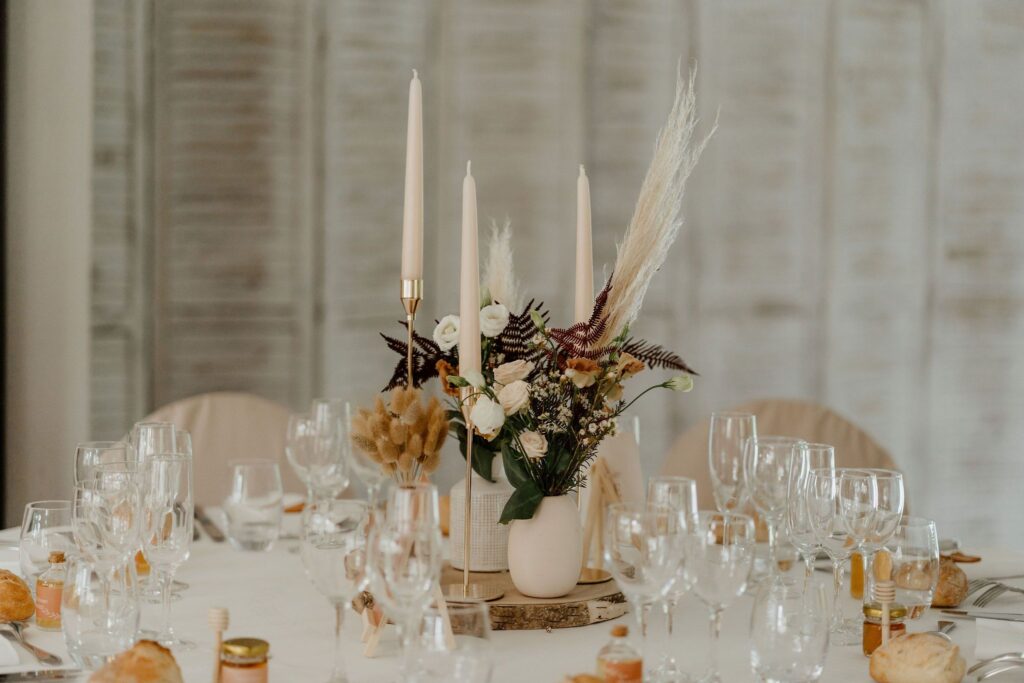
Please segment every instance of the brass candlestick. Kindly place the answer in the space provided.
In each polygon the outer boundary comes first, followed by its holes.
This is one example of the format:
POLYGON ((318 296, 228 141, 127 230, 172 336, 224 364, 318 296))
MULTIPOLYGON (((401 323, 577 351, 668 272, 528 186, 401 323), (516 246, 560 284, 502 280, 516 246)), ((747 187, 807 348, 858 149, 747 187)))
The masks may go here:
POLYGON ((416 313, 423 296, 423 279, 401 278, 401 299, 406 312, 407 342, 407 355, 406 359, 407 369, 407 388, 413 388, 413 367, 414 329, 416 313))
POLYGON ((445 587, 445 596, 447 601, 455 603, 466 602, 488 602, 502 598, 505 592, 493 582, 470 582, 471 547, 472 471, 472 460, 474 427, 470 414, 472 406, 475 402, 472 387, 466 387, 462 390, 463 412, 466 425, 466 466, 464 510, 463 549, 463 580, 461 584, 450 584, 445 587))

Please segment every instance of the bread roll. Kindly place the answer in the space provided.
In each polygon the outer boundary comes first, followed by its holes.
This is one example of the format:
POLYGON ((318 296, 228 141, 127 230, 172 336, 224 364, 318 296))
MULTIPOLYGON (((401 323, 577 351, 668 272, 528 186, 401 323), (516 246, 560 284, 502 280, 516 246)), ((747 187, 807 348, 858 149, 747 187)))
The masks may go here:
POLYGON ((878 683, 959 683, 963 678, 966 666, 964 658, 960 656, 958 647, 944 638, 933 633, 916 633, 895 638, 886 645, 875 650, 870 659, 870 676, 878 683))
POLYGON ((952 608, 959 606, 966 596, 968 589, 968 580, 964 571, 952 560, 944 558, 940 561, 940 574, 938 583, 933 596, 932 607, 952 608))
POLYGON ((31 617, 35 611, 35 607, 31 591, 27 584, 18 576, 7 570, 0 570, 0 622, 22 621, 31 617))
POLYGON ((89 683, 183 683, 181 672, 171 652, 154 641, 142 640, 130 649, 116 656, 113 660, 97 671, 89 679, 89 683))

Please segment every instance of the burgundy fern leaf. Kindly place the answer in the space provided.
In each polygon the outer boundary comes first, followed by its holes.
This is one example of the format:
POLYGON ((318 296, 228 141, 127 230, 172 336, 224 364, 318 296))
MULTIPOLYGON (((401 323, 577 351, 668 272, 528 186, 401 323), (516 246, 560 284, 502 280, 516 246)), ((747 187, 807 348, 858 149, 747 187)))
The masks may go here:
POLYGON ((570 357, 578 357, 597 358, 608 350, 597 350, 591 348, 599 340, 604 333, 607 325, 607 319, 604 314, 611 288, 611 279, 610 277, 596 298, 594 308, 589 320, 585 322, 579 322, 568 328, 553 328, 548 331, 551 337, 570 357))
POLYGON ((511 314, 508 323, 503 331, 494 341, 494 351, 502 356, 501 362, 507 362, 520 359, 525 360, 535 360, 540 354, 540 350, 530 348, 530 342, 536 331, 531 315, 533 311, 538 312, 546 324, 550 316, 548 311, 544 310, 542 303, 536 303, 532 299, 519 314, 511 314))
MULTIPOLYGON (((455 354, 444 352, 431 338, 425 337, 414 331, 413 336, 413 383, 415 387, 421 386, 427 381, 437 376, 437 364, 441 359, 457 367, 457 360, 455 354)), ((389 381, 384 390, 389 391, 400 386, 407 386, 407 370, 406 363, 407 345, 406 341, 380 333, 389 349, 400 356, 389 381)), ((400 321, 405 328, 405 321, 400 321)))
POLYGON ((657 344, 634 338, 630 338, 620 350, 624 353, 628 353, 645 363, 648 367, 678 370, 698 377, 700 375, 692 368, 677 354, 657 344))

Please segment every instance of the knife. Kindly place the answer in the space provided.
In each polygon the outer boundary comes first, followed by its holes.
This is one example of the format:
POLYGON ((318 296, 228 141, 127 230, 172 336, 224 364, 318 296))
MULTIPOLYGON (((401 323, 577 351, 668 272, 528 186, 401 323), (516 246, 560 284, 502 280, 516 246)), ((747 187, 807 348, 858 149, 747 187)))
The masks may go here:
POLYGON ((210 539, 216 543, 220 543, 226 540, 224 534, 206 513, 202 506, 196 505, 194 509, 194 516, 210 539))
POLYGON ((75 669, 53 669, 49 670, 43 670, 23 672, 5 673, 0 673, 0 682, 8 683, 19 681, 43 681, 66 680, 76 678, 83 674, 83 671, 75 669))
POLYGON ((989 612, 965 610, 942 609, 943 613, 963 618, 976 619, 988 619, 1018 622, 1024 622, 1024 614, 989 612))

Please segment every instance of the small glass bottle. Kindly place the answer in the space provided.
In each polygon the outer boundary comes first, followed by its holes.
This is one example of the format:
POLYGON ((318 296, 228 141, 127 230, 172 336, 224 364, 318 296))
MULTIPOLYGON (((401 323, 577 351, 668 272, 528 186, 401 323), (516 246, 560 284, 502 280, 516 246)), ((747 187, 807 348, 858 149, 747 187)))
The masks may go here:
POLYGON ((641 655, 627 641, 628 627, 624 625, 615 625, 611 631, 612 638, 597 654, 597 668, 599 676, 603 677, 605 683, 643 683, 643 667, 641 655))
POLYGON ((268 683, 269 642, 254 638, 235 638, 224 641, 221 648, 221 668, 220 679, 221 683, 268 683))
MULTIPOLYGON (((863 652, 865 656, 869 656, 882 644, 882 612, 881 605, 877 602, 868 602, 863 605, 864 620, 863 625, 863 652)), ((906 632, 906 625, 904 621, 907 615, 907 609, 904 605, 897 603, 891 603, 889 607, 890 622, 889 631, 890 640, 906 632)))
POLYGON ((36 587, 36 624, 40 629, 53 631, 61 630, 61 606, 63 590, 66 576, 65 555, 64 551, 51 551, 48 558, 50 566, 38 577, 36 587))

